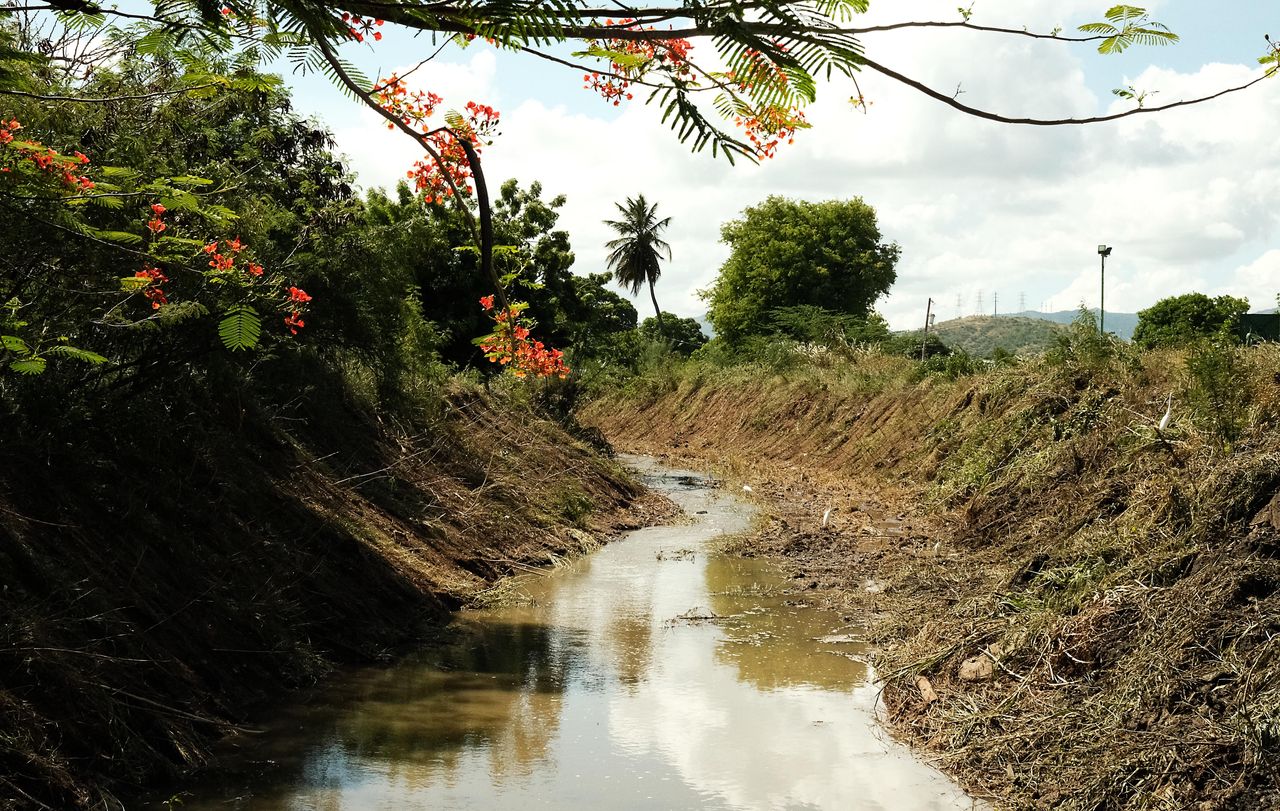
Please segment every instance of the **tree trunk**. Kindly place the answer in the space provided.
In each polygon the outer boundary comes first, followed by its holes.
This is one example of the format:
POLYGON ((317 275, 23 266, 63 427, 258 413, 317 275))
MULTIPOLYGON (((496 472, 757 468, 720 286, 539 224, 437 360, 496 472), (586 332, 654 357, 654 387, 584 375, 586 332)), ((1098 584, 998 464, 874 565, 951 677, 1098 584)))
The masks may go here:
POLYGON ((656 295, 654 289, 653 278, 648 279, 651 297, 655 310, 657 323, 660 335, 666 340, 670 340, 666 330, 664 320, 656 299, 656 295))

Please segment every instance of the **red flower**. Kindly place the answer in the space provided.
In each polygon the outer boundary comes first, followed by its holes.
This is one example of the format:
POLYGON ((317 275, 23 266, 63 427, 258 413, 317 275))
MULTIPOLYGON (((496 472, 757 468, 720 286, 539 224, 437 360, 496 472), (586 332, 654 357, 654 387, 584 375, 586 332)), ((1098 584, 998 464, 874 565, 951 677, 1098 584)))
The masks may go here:
POLYGON ((218 244, 216 241, 205 246, 202 250, 207 254, 211 254, 216 252, 218 248, 218 244))
POLYGON ((311 301, 312 297, 303 290, 296 287, 289 287, 289 293, 290 301, 300 303, 306 303, 311 301))
POLYGON ((249 263, 247 269, 248 273, 253 276, 261 276, 264 271, 263 266, 253 263, 249 263))
POLYGON ((167 226, 159 217, 155 217, 147 222, 147 227, 153 234, 157 234, 165 230, 167 226))
POLYGON ((483 309, 487 311, 492 309, 494 305, 494 295, 489 295, 480 298, 480 303, 483 309))
POLYGON ((168 303, 167 295, 160 285, 169 281, 168 277, 158 268, 147 266, 142 270, 135 273, 135 278, 147 280, 147 285, 143 291, 144 297, 151 302, 152 309, 158 309, 163 305, 168 303))
POLYGON ((305 327, 305 322, 300 319, 300 312, 294 311, 284 318, 285 325, 289 327, 291 334, 296 335, 298 330, 299 329, 305 327))
POLYGON ((162 215, 166 212, 166 208, 161 204, 157 203, 150 206, 154 214, 158 217, 162 215))

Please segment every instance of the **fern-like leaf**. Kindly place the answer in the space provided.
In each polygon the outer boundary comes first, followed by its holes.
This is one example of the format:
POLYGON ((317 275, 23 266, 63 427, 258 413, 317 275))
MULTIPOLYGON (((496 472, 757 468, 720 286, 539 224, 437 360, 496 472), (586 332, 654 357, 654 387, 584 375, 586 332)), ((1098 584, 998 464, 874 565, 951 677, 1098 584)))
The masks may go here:
POLYGON ((16 336, 8 335, 0 335, 0 348, 12 352, 22 355, 27 355, 31 354, 31 349, 22 339, 16 336))
POLYGON ((47 350, 47 354, 60 356, 76 360, 93 365, 100 365, 109 361, 106 357, 88 350, 82 349, 68 345, 64 344, 51 347, 47 350))
POLYGON ((225 317, 220 321, 218 329, 219 336, 224 346, 231 351, 255 349, 259 340, 261 331, 261 319, 252 307, 240 306, 230 309, 225 317))
POLYGON ((34 356, 19 359, 12 361, 9 366, 11 370, 20 374, 31 376, 42 374, 46 369, 47 363, 46 359, 42 357, 34 356))

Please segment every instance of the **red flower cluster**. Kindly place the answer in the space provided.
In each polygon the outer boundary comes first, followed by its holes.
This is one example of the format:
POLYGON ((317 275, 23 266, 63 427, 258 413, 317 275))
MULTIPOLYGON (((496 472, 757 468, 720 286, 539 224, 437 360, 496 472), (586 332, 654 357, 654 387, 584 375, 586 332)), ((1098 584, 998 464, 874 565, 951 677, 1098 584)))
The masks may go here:
MULTIPOLYGON (((17 152, 21 159, 33 165, 38 169, 58 179, 67 190, 83 192, 92 190, 96 184, 86 176, 78 173, 79 167, 90 162, 88 157, 77 151, 70 155, 64 155, 37 142, 15 140, 13 133, 22 128, 21 123, 14 118, 6 122, 0 122, 0 145, 8 145, 17 152)), ((1 173, 11 173, 13 167, 8 164, 0 168, 1 173)))
POLYGON ((168 277, 158 268, 147 266, 144 269, 135 273, 135 278, 146 280, 147 285, 143 290, 143 294, 147 300, 151 302, 152 309, 158 309, 163 305, 168 303, 167 295, 160 285, 169 282, 168 277))
MULTIPOLYGON (((375 84, 372 93, 379 105, 398 118, 407 126, 427 131, 426 121, 434 114, 436 107, 444 100, 439 95, 420 91, 410 92, 402 80, 395 73, 384 82, 375 84)), ((388 128, 393 129, 395 125, 388 123, 388 128)))
MULTIPOLYGON (((588 45, 601 49, 640 57, 644 60, 641 64, 626 65, 615 62, 610 62, 611 77, 594 72, 584 75, 584 87, 593 90, 616 107, 623 100, 631 100, 634 96, 629 91, 630 84, 651 69, 658 69, 683 82, 693 82, 695 74, 688 60, 693 45, 686 39, 673 39, 657 41, 634 41, 626 39, 610 38, 601 41, 590 41, 588 45)), ((606 26, 634 30, 656 31, 655 26, 640 27, 634 19, 627 18, 616 21, 606 19, 606 26)))
POLYGON ((154 234, 158 234, 166 229, 166 225, 162 219, 162 215, 166 212, 166 208, 162 205, 157 203, 150 206, 153 213, 152 217, 147 223, 147 228, 154 234))
POLYGON ((384 21, 380 19, 367 18, 357 15, 344 12, 341 16, 342 21, 347 24, 351 38, 359 42, 363 42, 366 36, 370 36, 376 41, 381 41, 382 33, 374 29, 383 25, 384 21))
MULTIPOLYGON (((800 107, 771 104, 761 106, 752 111, 738 115, 734 122, 743 128, 748 139, 756 149, 757 157, 767 159, 775 157, 777 149, 784 140, 789 144, 793 142, 796 131, 809 126, 800 107)), ((756 50, 749 50, 745 53, 747 64, 741 72, 730 71, 726 76, 727 80, 736 85, 738 90, 744 93, 750 93, 760 86, 785 86, 789 80, 782 68, 769 60, 756 50)), ((779 45, 780 50, 786 50, 785 46, 779 45)))
POLYGON ((762 107, 754 116, 739 116, 734 122, 743 127, 747 137, 756 148, 758 158, 767 159, 775 157, 777 149, 784 139, 788 144, 793 143, 796 130, 808 126, 803 112, 798 108, 785 108, 776 105, 762 107))
MULTIPOLYGON (((522 378, 531 375, 538 377, 556 376, 562 379, 566 378, 570 370, 564 362, 562 351, 546 347, 541 341, 531 340, 530 328, 532 320, 520 317, 520 313, 525 305, 520 304, 510 307, 504 312, 494 312, 493 317, 496 326, 494 332, 479 341, 480 347, 490 361, 511 368, 515 377, 522 378)), ((481 307, 486 311, 493 311, 493 295, 480 298, 481 307)))
POLYGON ((421 130, 427 143, 439 156, 439 161, 430 156, 415 162, 405 175, 413 181, 416 190, 423 193, 426 202, 442 202, 453 195, 455 185, 462 193, 470 193, 471 168, 459 139, 466 139, 478 153, 487 138, 494 134, 501 114, 490 106, 471 101, 465 105, 465 116, 452 112, 445 116, 450 126, 431 130, 427 122, 443 99, 434 93, 409 92, 401 79, 394 75, 374 87, 374 96, 383 108, 409 126, 421 130))
POLYGON ((286 306, 289 312, 282 320, 292 335, 297 335, 299 329, 305 328, 305 322, 301 317, 308 303, 312 301, 312 297, 299 287, 290 286, 286 306))
MULTIPOLYGON (((203 247, 203 252, 211 257, 208 265, 216 272, 229 271, 234 268, 237 257, 246 247, 237 237, 220 243, 215 241, 203 247)), ((247 262, 246 272, 254 276, 260 276, 262 272, 262 267, 247 262)))

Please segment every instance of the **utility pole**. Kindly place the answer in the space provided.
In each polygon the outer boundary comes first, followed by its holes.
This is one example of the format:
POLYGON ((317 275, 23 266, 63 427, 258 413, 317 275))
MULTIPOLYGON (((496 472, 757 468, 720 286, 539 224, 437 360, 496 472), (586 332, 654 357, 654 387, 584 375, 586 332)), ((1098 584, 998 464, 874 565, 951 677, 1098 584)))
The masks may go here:
POLYGON ((984 291, 980 289, 977 291, 976 304, 976 314, 981 315, 985 313, 985 306, 984 291))
POLYGON ((1018 312, 1026 312, 1026 296, 1025 292, 1019 292, 1019 301, 1018 312))
POLYGON ((998 291, 993 293, 993 317, 998 315, 998 291))
POLYGON ((926 361, 927 343, 928 333, 932 318, 931 308, 933 303, 932 298, 929 298, 927 304, 926 315, 922 343, 921 358, 921 362, 926 361))
POLYGON ((1105 335, 1105 260, 1112 253, 1112 248, 1103 244, 1099 244, 1097 248, 1101 263, 1100 278, 1100 294, 1099 335, 1105 335))

